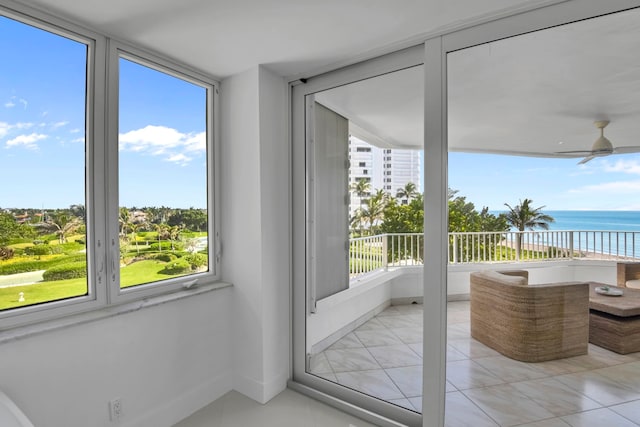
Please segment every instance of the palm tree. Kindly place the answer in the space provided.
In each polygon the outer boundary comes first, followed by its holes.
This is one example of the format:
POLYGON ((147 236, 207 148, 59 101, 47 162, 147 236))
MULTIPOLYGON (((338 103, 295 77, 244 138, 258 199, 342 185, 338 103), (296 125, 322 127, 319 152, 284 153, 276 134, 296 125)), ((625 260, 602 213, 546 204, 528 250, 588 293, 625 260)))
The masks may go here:
POLYGON ((377 221, 382 219, 385 207, 390 199, 390 195, 379 188, 373 196, 366 200, 365 208, 361 210, 361 217, 369 223, 370 234, 373 235, 375 230, 377 221))
POLYGON ((418 194, 419 194, 416 185, 412 182, 407 182, 403 188, 397 190, 396 197, 396 198, 401 199, 406 199, 407 203, 418 194))
POLYGON ((66 242, 67 236, 75 231, 83 225, 83 222, 81 218, 64 214, 60 214, 55 216, 49 216, 47 220, 44 222, 36 224, 37 227, 45 230, 48 232, 55 232, 61 244, 66 242))
MULTIPOLYGON (((506 214, 507 223, 520 232, 523 232, 527 229, 532 230, 539 228, 545 230, 549 230, 549 224, 555 221, 554 218, 542 212, 543 206, 536 208, 531 208, 532 200, 527 198, 520 200, 519 204, 513 207, 506 203, 504 204, 509 210, 506 214)), ((516 256, 519 260, 520 256, 522 243, 522 236, 519 232, 516 236, 516 256)))
POLYGON ((352 224, 359 223, 360 233, 361 237, 363 233, 363 206, 366 201, 364 197, 370 195, 371 187, 370 181, 366 179, 361 179, 353 183, 352 183, 350 187, 350 191, 354 193, 359 199, 360 207, 355 211, 354 215, 350 221, 352 224))

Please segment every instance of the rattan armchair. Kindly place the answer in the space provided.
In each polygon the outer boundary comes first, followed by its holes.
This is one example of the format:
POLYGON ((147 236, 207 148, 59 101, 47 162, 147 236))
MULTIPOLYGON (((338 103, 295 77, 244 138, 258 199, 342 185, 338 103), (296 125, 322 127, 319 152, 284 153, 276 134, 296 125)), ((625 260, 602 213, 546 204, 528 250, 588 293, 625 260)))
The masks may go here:
POLYGON ((640 263, 636 262, 617 262, 617 286, 622 287, 627 287, 631 288, 640 289, 640 263))
POLYGON ((588 350, 589 326, 589 284, 582 282, 571 282, 528 285, 528 272, 520 270, 503 272, 485 271, 471 273, 470 279, 471 311, 471 337, 512 359, 528 362, 539 362, 586 354, 588 350))

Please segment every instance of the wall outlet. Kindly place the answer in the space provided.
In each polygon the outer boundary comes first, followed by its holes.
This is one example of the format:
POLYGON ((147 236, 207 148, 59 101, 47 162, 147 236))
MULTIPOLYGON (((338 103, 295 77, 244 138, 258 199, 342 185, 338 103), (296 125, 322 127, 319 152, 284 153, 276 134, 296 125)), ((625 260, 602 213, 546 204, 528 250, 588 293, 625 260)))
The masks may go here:
POLYGON ((122 417, 122 402, 121 398, 113 398, 109 403, 109 409, 110 421, 115 423, 119 422, 121 417, 122 417))

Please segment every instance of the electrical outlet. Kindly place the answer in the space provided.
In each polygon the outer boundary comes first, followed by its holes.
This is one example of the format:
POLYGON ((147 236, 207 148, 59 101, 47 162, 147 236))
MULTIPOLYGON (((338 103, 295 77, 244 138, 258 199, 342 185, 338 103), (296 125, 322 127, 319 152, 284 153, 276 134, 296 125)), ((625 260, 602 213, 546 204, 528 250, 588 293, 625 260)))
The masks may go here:
POLYGON ((109 407, 110 421, 115 423, 119 422, 121 417, 122 417, 122 402, 121 398, 113 398, 109 403, 109 407))

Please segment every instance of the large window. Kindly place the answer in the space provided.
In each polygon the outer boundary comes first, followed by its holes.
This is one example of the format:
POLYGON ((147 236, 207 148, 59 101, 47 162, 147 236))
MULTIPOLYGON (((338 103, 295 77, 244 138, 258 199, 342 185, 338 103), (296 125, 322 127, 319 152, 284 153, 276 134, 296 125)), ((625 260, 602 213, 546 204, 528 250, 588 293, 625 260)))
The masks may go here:
POLYGON ((5 310, 88 294, 87 275, 86 235, 85 134, 88 44, 0 16, 0 48, 4 58, 0 73, 0 165, 4 182, 0 187, 0 309, 5 310))
POLYGON ((208 270, 207 148, 207 89, 178 77, 121 57, 119 61, 119 196, 120 287, 126 287, 160 281, 176 276, 189 275, 208 270))
POLYGON ((0 73, 0 166, 5 183, 0 188, 0 329, 164 292, 216 279, 215 259, 209 255, 213 233, 213 110, 214 84, 208 78, 139 51, 112 43, 107 50, 107 39, 81 30, 65 30, 0 8, 0 45, 4 58, 0 73))

